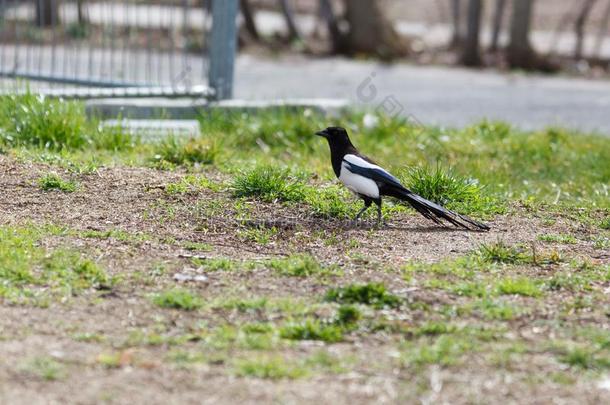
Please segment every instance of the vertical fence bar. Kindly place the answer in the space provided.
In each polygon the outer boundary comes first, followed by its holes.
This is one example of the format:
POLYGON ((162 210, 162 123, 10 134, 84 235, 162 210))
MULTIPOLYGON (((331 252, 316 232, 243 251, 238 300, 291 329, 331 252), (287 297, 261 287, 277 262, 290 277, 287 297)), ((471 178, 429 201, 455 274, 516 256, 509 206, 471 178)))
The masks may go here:
POLYGON ((233 87, 234 67, 237 42, 237 27, 236 20, 238 9, 238 0, 212 0, 212 20, 211 43, 209 54, 210 61, 209 72, 209 85, 216 91, 215 99, 219 100, 232 98, 233 92, 233 87))
POLYGON ((14 49, 13 56, 14 57, 12 70, 14 74, 17 71, 19 67, 19 55, 18 51, 20 50, 20 33, 19 28, 20 24, 17 23, 16 18, 14 18, 14 33, 15 41, 13 49, 14 49))
POLYGON ((189 36, 190 32, 188 26, 189 22, 188 5, 188 0, 182 0, 182 30, 181 34, 183 43, 182 46, 182 74, 186 74, 188 67, 188 44, 189 36))
MULTIPOLYGON (((49 70, 48 69, 48 74, 52 74, 55 70, 56 59, 57 35, 58 15, 54 11, 51 16, 51 24, 52 28, 51 39, 52 44, 51 45, 51 60, 50 64, 51 66, 49 70)), ((51 0, 51 6, 53 10, 57 10, 57 0, 51 0)))
POLYGON ((84 22, 87 27, 89 41, 88 46, 87 65, 88 63, 87 72, 87 76, 92 79, 93 75, 93 70, 95 54, 94 51, 97 46, 95 39, 95 31, 93 21, 91 21, 91 17, 90 6, 89 2, 83 3, 83 8, 87 7, 86 8, 86 14, 84 10, 83 10, 86 20, 84 22))
POLYGON ((7 27, 7 23, 5 18, 6 6, 6 0, 1 0, 0 7, 0 28, 2 31, 2 35, 0 38, 1 43, 0 48, 0 71, 4 72, 5 68, 5 54, 7 46, 7 41, 5 39, 6 34, 8 30, 7 27))
POLYGON ((123 25, 121 29, 121 35, 123 35, 123 41, 121 61, 121 66, 122 76, 124 80, 129 81, 127 63, 127 58, 131 34, 129 27, 130 24, 128 16, 128 6, 127 1, 123 0, 123 25))

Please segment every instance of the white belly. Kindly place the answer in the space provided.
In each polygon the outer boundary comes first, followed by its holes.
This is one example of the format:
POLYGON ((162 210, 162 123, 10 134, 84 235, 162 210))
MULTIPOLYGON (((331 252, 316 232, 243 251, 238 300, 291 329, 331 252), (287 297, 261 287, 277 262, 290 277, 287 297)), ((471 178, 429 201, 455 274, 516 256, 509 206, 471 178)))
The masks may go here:
POLYGON ((342 165, 340 174, 339 179, 349 190, 358 195, 363 195, 375 199, 379 198, 379 189, 376 182, 370 179, 360 175, 351 172, 343 165, 342 165))

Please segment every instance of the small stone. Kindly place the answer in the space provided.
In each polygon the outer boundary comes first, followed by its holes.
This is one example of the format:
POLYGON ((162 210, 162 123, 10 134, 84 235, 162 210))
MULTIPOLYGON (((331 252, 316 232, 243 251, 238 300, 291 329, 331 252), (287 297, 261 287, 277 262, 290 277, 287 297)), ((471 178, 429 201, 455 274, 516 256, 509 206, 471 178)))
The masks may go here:
POLYGON ((175 281, 182 282, 206 282, 208 281, 208 277, 204 275, 197 275, 182 273, 175 273, 173 277, 175 281))

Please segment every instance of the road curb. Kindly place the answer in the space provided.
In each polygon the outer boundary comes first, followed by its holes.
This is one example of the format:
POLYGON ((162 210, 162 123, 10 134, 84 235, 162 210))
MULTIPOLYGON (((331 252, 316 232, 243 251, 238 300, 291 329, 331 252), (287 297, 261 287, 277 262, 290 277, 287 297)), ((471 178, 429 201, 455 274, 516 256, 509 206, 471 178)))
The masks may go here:
POLYGON ((143 119, 157 119, 162 118, 178 120, 189 120, 202 118, 207 114, 218 112, 254 113, 258 111, 281 110, 291 110, 308 109, 327 115, 338 115, 350 107, 350 101, 342 99, 290 99, 268 100, 242 100, 236 99, 211 102, 204 100, 149 98, 143 99, 114 98, 110 99, 98 99, 86 101, 86 110, 88 115, 97 117, 101 119, 113 119, 119 117, 142 120, 143 119))

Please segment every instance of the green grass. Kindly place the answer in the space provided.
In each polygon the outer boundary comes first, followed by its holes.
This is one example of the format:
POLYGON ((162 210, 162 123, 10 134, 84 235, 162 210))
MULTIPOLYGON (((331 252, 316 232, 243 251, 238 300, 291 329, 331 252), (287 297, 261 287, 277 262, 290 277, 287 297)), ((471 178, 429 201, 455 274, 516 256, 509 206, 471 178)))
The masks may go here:
POLYGON ((131 150, 139 144, 138 140, 125 132, 119 127, 101 127, 96 120, 89 120, 85 113, 84 103, 79 102, 58 100, 30 94, 16 96, 12 95, 0 96, 0 142, 13 147, 25 146, 45 150, 57 151, 68 150, 100 149, 115 152, 131 150))
POLYGON ((476 302, 474 306, 486 319, 506 321, 512 320, 519 316, 524 311, 520 308, 510 304, 500 301, 494 301, 486 298, 476 302))
POLYGON ((448 324, 444 322, 427 322, 417 328, 414 332, 415 336, 430 336, 448 334, 452 333, 456 330, 455 326, 448 324))
POLYGON ((270 166, 257 166, 253 169, 240 172, 234 179, 232 185, 233 195, 236 197, 254 197, 266 202, 279 201, 301 201, 305 199, 304 184, 301 176, 296 175, 291 171, 287 169, 270 166))
POLYGON ((558 243, 563 244, 576 244, 577 240, 574 236, 570 235, 560 234, 558 235, 547 234, 543 235, 539 235, 538 240, 546 242, 558 243))
POLYGON ((293 358, 284 357, 277 354, 260 354, 246 358, 239 358, 232 362, 234 374, 240 377, 250 377, 273 380, 306 378, 317 375, 340 374, 349 371, 348 365, 354 361, 348 356, 339 356, 326 350, 320 349, 313 352, 305 357, 301 356, 293 358))
POLYGON ((67 181, 63 179, 58 175, 54 173, 49 173, 40 178, 38 182, 42 190, 48 191, 53 190, 57 190, 68 193, 71 193, 77 190, 78 186, 76 182, 71 181, 67 181))
POLYGON ((206 243, 187 241, 182 243, 183 248, 190 251, 207 252, 212 251, 213 249, 212 245, 206 243))
POLYGON ((155 146, 153 160, 156 164, 162 167, 169 163, 173 165, 191 165, 195 164, 208 165, 213 164, 217 158, 220 152, 220 148, 217 142, 212 141, 208 139, 196 138, 192 138, 185 140, 174 136, 170 136, 159 143, 155 146))
POLYGON ((424 167, 416 167, 409 169, 403 177, 406 178, 405 185, 413 192, 427 199, 465 214, 473 214, 489 216, 504 213, 506 209, 504 204, 486 193, 484 189, 476 179, 462 177, 451 170, 445 170, 438 164, 436 168, 424 167))
POLYGON ((332 185, 324 187, 307 186, 305 189, 305 202, 310 208, 312 215, 323 218, 329 218, 350 219, 354 217, 358 211, 361 203, 353 200, 353 196, 343 187, 336 185, 332 185))
POLYGON ((180 309, 181 310, 190 311, 198 309, 203 306, 203 300, 189 291, 181 289, 173 289, 156 294, 152 298, 152 302, 156 305, 162 308, 180 309))
POLYGON ((269 300, 264 297, 259 298, 255 298, 241 299, 239 298, 223 300, 223 301, 215 306, 216 307, 226 309, 234 309, 240 312, 244 313, 262 311, 268 308, 269 304, 269 300))
POLYGON ((594 239, 594 248, 599 250, 606 249, 610 249, 610 237, 605 237, 601 236, 594 239))
POLYGON ((518 295, 530 297, 538 297, 542 295, 542 290, 537 282, 527 277, 518 277, 516 278, 504 278, 496 283, 496 288, 499 294, 506 295, 518 295))
MULTIPOLYGON (((334 120, 333 124, 341 125, 351 129, 352 140, 362 152, 374 157, 383 165, 396 172, 405 167, 425 166, 434 167, 441 161, 457 178, 476 179, 484 191, 484 196, 495 196, 501 199, 527 199, 532 197, 540 201, 564 203, 581 203, 608 207, 608 182, 610 171, 605 163, 610 157, 606 137, 572 132, 554 128, 533 132, 520 131, 505 123, 483 122, 461 130, 429 127, 423 129, 410 125, 404 118, 379 116, 379 124, 373 128, 364 127, 362 118, 364 113, 352 112, 334 120), (395 160, 396 151, 400 151, 401 160, 395 160)), ((212 137, 222 135, 225 147, 237 151, 234 155, 251 159, 254 153, 263 160, 303 165, 316 172, 325 172, 330 179, 332 175, 329 166, 327 144, 313 134, 320 128, 328 126, 328 122, 322 117, 308 112, 285 112, 236 115, 228 114, 202 120, 202 136, 212 137)))
POLYGON ((278 274, 285 276, 298 277, 323 276, 337 275, 340 274, 339 269, 335 266, 323 266, 312 256, 308 254, 297 254, 283 258, 270 260, 268 264, 270 268, 274 270, 278 274))
POLYGON ((383 284, 377 283, 370 283, 368 284, 353 284, 345 287, 335 288, 328 290, 325 296, 325 300, 331 302, 336 302, 344 304, 358 304, 369 305, 378 308, 388 307, 393 308, 399 307, 402 303, 402 299, 388 292, 383 284))
POLYGON ((187 175, 177 182, 166 184, 165 190, 169 195, 192 193, 196 193, 204 189, 208 189, 215 192, 218 192, 222 190, 222 184, 216 183, 204 176, 187 175))
POLYGON ((1 96, 0 101, 0 125, 4 130, 0 133, 0 137, 6 144, 18 146, 24 145, 57 150, 65 148, 82 148, 92 141, 88 133, 88 125, 84 110, 83 104, 74 102, 59 102, 39 96, 29 94, 24 96, 1 96))
POLYGON ((201 267, 207 272, 222 271, 231 271, 235 270, 237 266, 236 262, 228 258, 224 258, 213 258, 207 259, 193 258, 192 261, 194 265, 201 267))
POLYGON ((292 363, 281 357, 263 356, 253 358, 237 360, 234 365, 235 374, 240 377, 251 377, 274 380, 283 379, 295 379, 304 377, 308 375, 308 369, 301 365, 292 363))
POLYGON ((606 370, 610 369, 610 357, 601 353, 598 349, 585 348, 581 347, 574 347, 572 348, 564 349, 562 354, 560 356, 560 361, 572 367, 583 369, 606 370))
POLYGON ((126 242, 131 242, 138 243, 148 241, 153 239, 153 236, 145 233, 130 233, 119 229, 97 230, 92 230, 90 229, 81 231, 71 232, 78 236, 85 238, 102 239, 115 239, 119 241, 126 242))
POLYGON ((0 229, 0 296, 16 302, 25 303, 32 301, 43 305, 45 297, 69 297, 89 288, 103 286, 112 286, 117 280, 109 276, 99 265, 82 255, 78 251, 62 248, 48 250, 41 247, 39 242, 48 234, 44 228, 26 227, 19 228, 3 226, 0 229))
POLYGON ((278 229, 274 227, 256 226, 254 227, 247 227, 238 231, 238 236, 244 240, 256 243, 262 245, 266 245, 272 242, 276 237, 278 233, 278 229))
POLYGON ((419 367, 431 364, 435 364, 443 366, 448 366, 456 364, 464 353, 472 348, 472 344, 469 339, 457 336, 447 335, 443 335, 436 337, 431 343, 427 338, 414 343, 408 343, 406 349, 403 354, 403 359, 405 366, 414 366, 419 367))
MULTIPOLYGON (((505 123, 484 121, 463 129, 412 126, 406 118, 377 115, 377 126, 366 126, 363 119, 365 112, 350 111, 332 119, 332 124, 349 128, 354 144, 396 174, 405 173, 405 181, 418 191, 459 211, 486 217, 505 210, 505 201, 520 200, 529 203, 556 203, 558 208, 573 206, 609 208, 610 154, 606 137, 554 128, 530 132, 518 130, 505 123), (420 167, 407 173, 405 167, 420 167)), ((307 168, 307 173, 315 173, 324 183, 333 177, 326 143, 313 133, 330 124, 327 117, 309 110, 262 111, 255 114, 210 113, 201 118, 201 136, 188 139, 173 137, 157 143, 143 143, 119 127, 102 127, 95 118, 86 118, 83 103, 41 98, 31 94, 23 96, 3 96, 0 100, 0 149, 36 160, 43 153, 50 157, 58 157, 57 164, 85 166, 94 161, 96 166, 120 163, 148 165, 152 162, 160 167, 183 165, 213 164, 222 171, 235 173, 237 168, 252 166, 307 168)), ((265 199, 305 200, 294 179, 281 173, 271 173, 269 184, 240 185, 237 193, 265 199)), ((323 215, 344 216, 346 208, 333 192, 323 198, 313 198, 313 209, 323 215)))
POLYGON ((342 305, 338 308, 335 323, 347 329, 355 327, 362 318, 362 314, 360 310, 356 307, 352 305, 342 305))
POLYGON ((64 377, 66 373, 64 366, 60 363, 56 361, 51 358, 45 357, 36 357, 30 361, 25 365, 24 370, 39 377, 40 378, 47 381, 55 381, 60 379, 64 377))
POLYGON ((522 247, 516 246, 510 246, 501 241, 493 244, 482 245, 478 252, 479 257, 483 262, 490 263, 516 264, 531 263, 531 256, 526 253, 522 247))
POLYGON ((292 322, 280 328, 280 336, 285 339, 294 340, 316 340, 333 343, 343 340, 343 330, 342 326, 331 323, 325 323, 318 320, 307 319, 302 322, 292 322))

